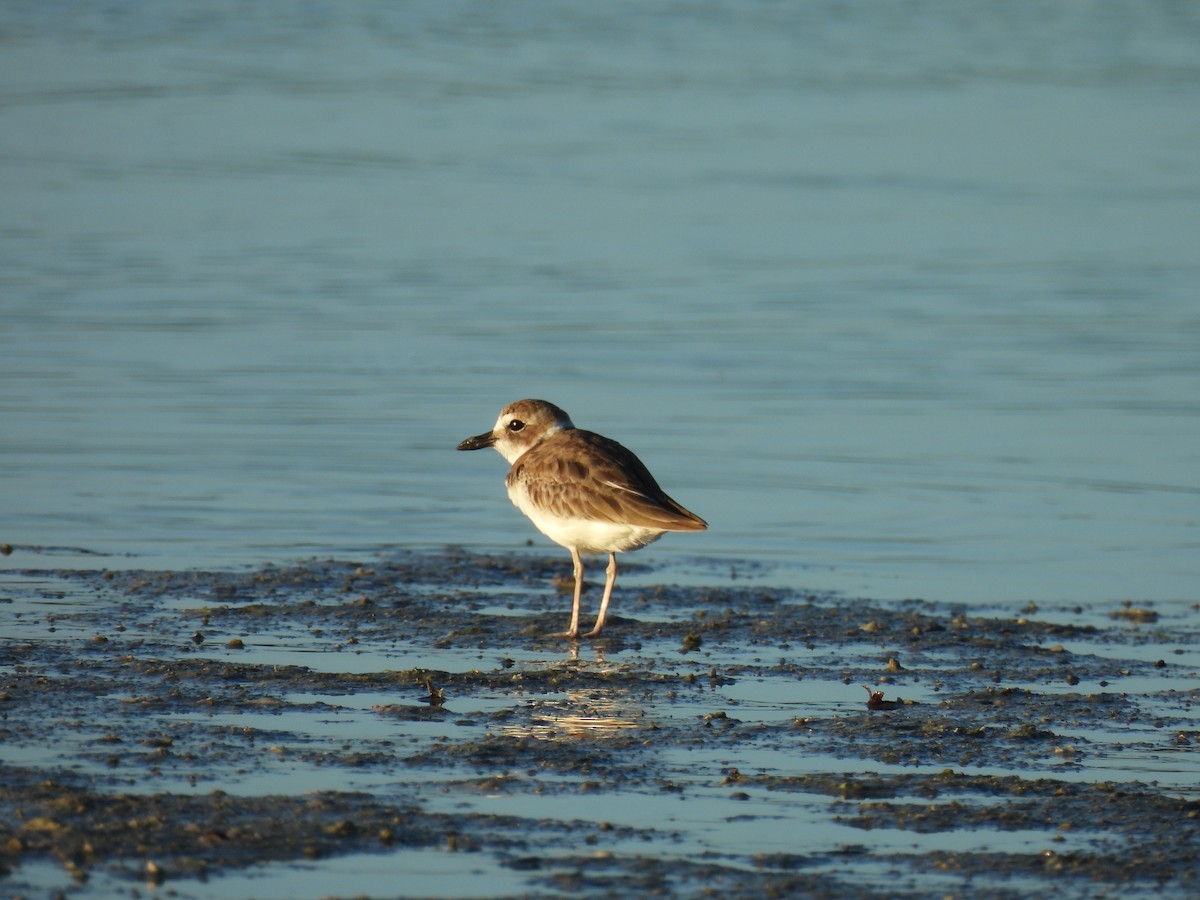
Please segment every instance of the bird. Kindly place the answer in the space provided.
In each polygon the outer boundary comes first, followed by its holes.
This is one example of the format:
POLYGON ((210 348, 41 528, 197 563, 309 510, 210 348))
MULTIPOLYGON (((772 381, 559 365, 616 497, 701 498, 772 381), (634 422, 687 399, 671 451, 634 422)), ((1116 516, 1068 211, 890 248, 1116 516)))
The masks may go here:
POLYGON ((584 572, 581 554, 608 554, 605 586, 595 626, 582 637, 599 637, 605 624, 617 572, 616 553, 640 549, 668 532, 695 532, 707 530, 707 522, 667 496, 638 456, 617 442, 600 434, 577 428, 564 410, 546 400, 524 399, 505 405, 492 430, 461 441, 456 449, 466 451, 494 447, 511 466, 505 481, 509 498, 541 533, 571 552, 575 587, 569 628, 555 637, 579 638, 580 602, 584 572))

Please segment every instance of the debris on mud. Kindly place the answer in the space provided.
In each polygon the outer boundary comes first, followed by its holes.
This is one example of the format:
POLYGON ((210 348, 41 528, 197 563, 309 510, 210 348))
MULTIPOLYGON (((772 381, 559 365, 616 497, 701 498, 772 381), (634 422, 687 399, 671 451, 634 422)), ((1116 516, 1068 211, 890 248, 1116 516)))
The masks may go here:
MULTIPOLYGON (((579 644, 548 635, 561 629, 563 608, 553 586, 562 560, 528 554, 481 555, 454 550, 384 554, 366 561, 317 560, 240 572, 37 570, 5 573, 0 611, 0 883, 14 893, 40 891, 38 863, 54 861, 74 897, 115 885, 166 885, 183 898, 206 879, 254 872, 273 862, 301 869, 362 852, 382 861, 407 853, 469 854, 497 893, 545 892, 918 897, 966 892, 978 897, 1193 896, 1200 888, 1200 800, 1196 780, 1199 612, 1189 604, 1005 610, 853 599, 764 586, 745 576, 700 588, 647 583, 649 569, 633 563, 604 639, 579 644)), ((444 893, 455 893, 456 867, 447 864, 444 893)))

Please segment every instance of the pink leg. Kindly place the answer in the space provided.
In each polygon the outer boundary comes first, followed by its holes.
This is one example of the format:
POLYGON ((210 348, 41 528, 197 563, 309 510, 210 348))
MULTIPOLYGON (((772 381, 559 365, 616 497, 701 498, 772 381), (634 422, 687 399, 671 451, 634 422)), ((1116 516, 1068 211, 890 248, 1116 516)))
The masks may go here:
POLYGON ((574 548, 570 548, 573 564, 573 570, 575 579, 572 614, 569 629, 565 632, 554 635, 576 639, 579 634, 579 624, 581 597, 583 582, 583 565, 578 550, 574 548))
POLYGON ((605 622, 613 588, 615 584, 617 569, 615 552, 610 552, 610 560, 606 570, 606 583, 596 624, 592 631, 583 636, 587 637, 594 637, 600 634, 605 622))

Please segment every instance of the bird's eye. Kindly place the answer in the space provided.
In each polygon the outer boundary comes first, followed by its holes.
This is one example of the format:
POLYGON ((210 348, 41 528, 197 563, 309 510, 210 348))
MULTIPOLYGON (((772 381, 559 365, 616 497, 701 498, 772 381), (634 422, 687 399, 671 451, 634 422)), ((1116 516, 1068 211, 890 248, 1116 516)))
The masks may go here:
POLYGON ((524 429, 525 423, 520 420, 514 419, 509 423, 508 428, 510 432, 518 432, 524 429))

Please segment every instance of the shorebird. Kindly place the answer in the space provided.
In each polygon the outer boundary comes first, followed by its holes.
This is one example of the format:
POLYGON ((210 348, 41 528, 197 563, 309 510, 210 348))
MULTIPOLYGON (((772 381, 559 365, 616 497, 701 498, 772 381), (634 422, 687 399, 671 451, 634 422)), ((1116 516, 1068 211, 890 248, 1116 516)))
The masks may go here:
POLYGON ((564 410, 544 400, 526 399, 509 404, 501 412, 492 430, 462 441, 457 450, 476 450, 492 446, 512 465, 505 479, 509 497, 543 534, 570 551, 574 570, 574 598, 569 628, 559 636, 578 639, 583 573, 581 554, 607 553, 606 583, 594 629, 582 636, 592 638, 602 633, 617 573, 616 553, 640 549, 668 532, 704 531, 708 524, 668 496, 636 455, 617 442, 599 434, 576 428, 564 410))

